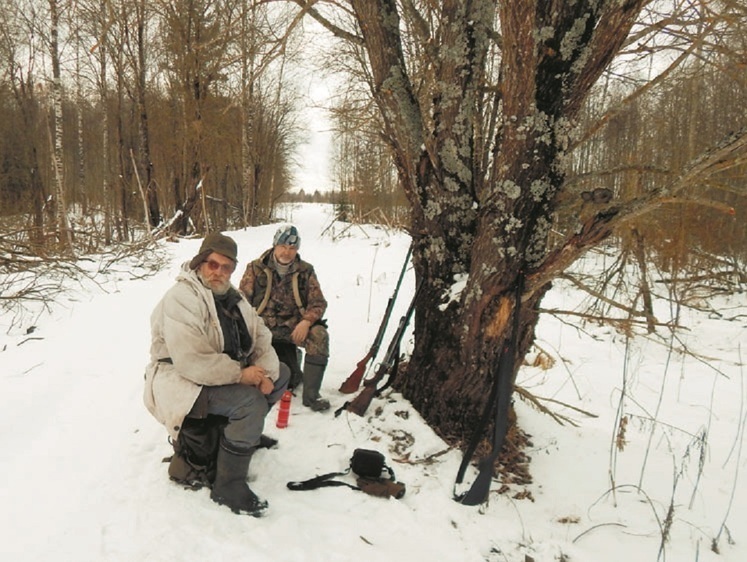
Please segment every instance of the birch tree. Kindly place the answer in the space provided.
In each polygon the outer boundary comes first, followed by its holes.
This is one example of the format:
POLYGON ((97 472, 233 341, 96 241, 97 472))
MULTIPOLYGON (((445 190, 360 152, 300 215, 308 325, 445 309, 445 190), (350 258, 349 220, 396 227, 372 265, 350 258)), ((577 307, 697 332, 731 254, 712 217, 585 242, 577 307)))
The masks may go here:
POLYGON ((50 127, 50 143, 51 147, 54 194, 54 204, 56 223, 56 230, 58 241, 63 248, 72 253, 73 249, 72 240, 67 215, 63 139, 63 117, 62 113, 63 91, 59 41, 62 4, 57 0, 48 0, 50 21, 49 51, 52 69, 51 94, 51 103, 52 111, 50 127))

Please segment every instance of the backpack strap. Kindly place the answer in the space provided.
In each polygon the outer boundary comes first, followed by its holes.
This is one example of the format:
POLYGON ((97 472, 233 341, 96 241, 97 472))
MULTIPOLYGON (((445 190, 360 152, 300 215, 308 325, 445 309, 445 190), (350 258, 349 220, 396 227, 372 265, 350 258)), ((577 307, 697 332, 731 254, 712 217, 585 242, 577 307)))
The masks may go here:
POLYGON ((293 273, 292 282, 292 286, 294 297, 296 304, 303 315, 305 313, 305 309, 300 295, 298 279, 300 273, 301 272, 297 271, 293 273))
POLYGON ((392 468, 385 464, 384 467, 389 474, 390 478, 383 478, 359 476, 355 482, 359 485, 355 486, 341 481, 331 479, 337 476, 343 476, 347 474, 351 471, 350 467, 343 472, 335 472, 324 474, 308 480, 287 483, 287 488, 293 491, 301 491, 312 490, 323 487, 337 487, 342 486, 371 495, 386 498, 393 497, 400 500, 405 494, 406 488, 404 484, 395 480, 392 468))
POLYGON ((256 311, 258 315, 261 315, 270 299, 273 275, 271 270, 267 267, 263 267, 261 271, 266 275, 268 280, 266 290, 263 299, 260 304, 257 308, 256 311))
MULTIPOLYGON (((265 267, 261 270, 267 277, 268 280, 264 297, 256 310, 257 314, 261 315, 270 300, 272 285, 273 274, 269 267, 265 267)), ((292 275, 291 283, 295 302, 302 314, 306 311, 302 301, 299 288, 298 277, 300 272, 296 271, 292 275)))

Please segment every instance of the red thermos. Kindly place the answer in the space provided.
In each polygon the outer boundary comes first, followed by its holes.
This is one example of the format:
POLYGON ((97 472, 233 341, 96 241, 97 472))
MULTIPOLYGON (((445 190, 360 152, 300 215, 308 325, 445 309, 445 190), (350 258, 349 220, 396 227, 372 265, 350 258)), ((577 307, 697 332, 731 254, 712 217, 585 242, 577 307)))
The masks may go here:
POLYGON ((278 414, 276 425, 279 428, 286 428, 288 425, 290 410, 292 394, 290 391, 285 391, 283 394, 279 403, 278 414))

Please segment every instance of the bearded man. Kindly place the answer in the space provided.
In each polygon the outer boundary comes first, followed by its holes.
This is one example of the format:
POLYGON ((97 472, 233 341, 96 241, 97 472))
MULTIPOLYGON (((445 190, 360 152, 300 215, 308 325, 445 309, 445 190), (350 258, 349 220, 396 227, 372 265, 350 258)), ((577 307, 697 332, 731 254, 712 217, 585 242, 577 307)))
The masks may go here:
POLYGON ((229 280, 237 265, 237 245, 233 239, 220 233, 211 233, 205 237, 197 254, 190 261, 183 264, 175 285, 167 291, 151 315, 151 360, 146 368, 144 401, 148 409, 167 429, 176 450, 168 469, 171 478, 189 487, 210 486, 213 501, 230 507, 234 512, 260 516, 269 503, 259 499, 246 483, 250 460, 258 447, 274 445, 273 441, 262 435, 265 415, 286 389, 290 376, 290 369, 280 363, 271 343, 272 335, 256 312, 229 280), (217 425, 207 420, 221 420, 217 425))

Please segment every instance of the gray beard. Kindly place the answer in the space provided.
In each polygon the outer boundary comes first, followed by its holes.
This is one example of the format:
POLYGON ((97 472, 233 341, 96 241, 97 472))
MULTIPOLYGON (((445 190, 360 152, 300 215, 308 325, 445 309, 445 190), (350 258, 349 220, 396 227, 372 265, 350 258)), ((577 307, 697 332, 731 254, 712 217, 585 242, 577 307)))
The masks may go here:
POLYGON ((212 288, 211 289, 211 290, 214 295, 221 296, 227 294, 230 288, 230 284, 226 284, 226 286, 225 290, 219 291, 212 288))
POLYGON ((197 275, 203 285, 207 288, 211 290, 214 295, 221 296, 226 295, 230 288, 230 282, 225 283, 225 289, 221 291, 212 288, 202 275, 200 271, 196 271, 197 275))

